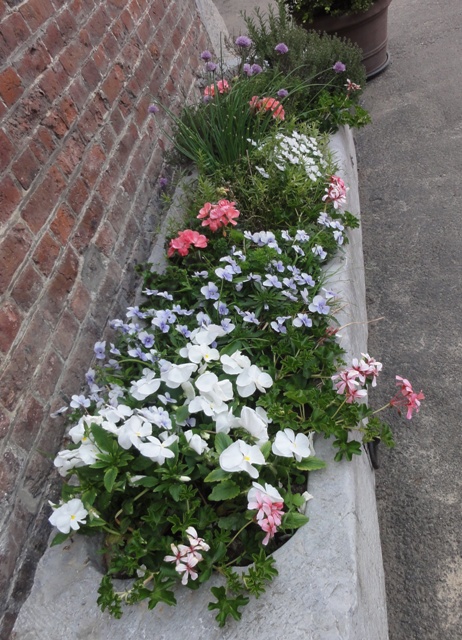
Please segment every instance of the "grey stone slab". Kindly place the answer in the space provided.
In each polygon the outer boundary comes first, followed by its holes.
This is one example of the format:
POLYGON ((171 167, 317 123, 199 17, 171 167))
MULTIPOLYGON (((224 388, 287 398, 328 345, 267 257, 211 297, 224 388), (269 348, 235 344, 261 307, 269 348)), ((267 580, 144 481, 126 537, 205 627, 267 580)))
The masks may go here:
MULTIPOLYGON (((262 640, 270 635, 281 640, 388 640, 384 584, 374 489, 374 477, 367 455, 358 456, 350 463, 333 461, 334 452, 330 441, 317 439, 316 454, 328 462, 327 469, 310 474, 308 489, 314 497, 308 504, 309 522, 285 545, 275 553, 279 574, 263 596, 245 606, 241 622, 230 621, 220 630, 207 606, 211 598, 209 587, 219 583, 218 576, 195 592, 178 586, 176 593, 178 604, 173 608, 162 604, 150 612, 145 604, 127 608, 122 618, 116 621, 96 606, 97 590, 101 576, 92 562, 85 538, 77 536, 67 545, 48 549, 38 567, 32 592, 20 612, 11 637, 15 640, 59 640, 68 639, 117 640, 146 639, 169 640, 262 640)), ((341 293, 344 304, 338 316, 342 329, 342 343, 351 358, 366 350, 367 340, 361 234, 359 229, 349 233, 350 242, 328 270, 331 286, 341 293)), ((355 151, 351 130, 344 129, 332 138, 331 145, 344 178, 349 184, 348 209, 359 216, 359 206, 355 151)))

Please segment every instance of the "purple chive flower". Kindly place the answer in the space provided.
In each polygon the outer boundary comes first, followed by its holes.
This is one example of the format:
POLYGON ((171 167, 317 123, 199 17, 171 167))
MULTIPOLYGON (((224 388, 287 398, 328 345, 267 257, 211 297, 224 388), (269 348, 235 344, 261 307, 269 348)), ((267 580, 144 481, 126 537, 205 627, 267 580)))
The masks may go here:
POLYGON ((242 35, 236 38, 235 42, 236 46, 244 48, 249 48, 253 44, 251 39, 247 36, 242 35))
POLYGON ((159 113, 160 109, 159 108, 156 104, 151 104, 150 106, 149 104, 148 111, 150 113, 155 114, 159 113))
POLYGON ((201 53, 200 57, 203 61, 207 62, 211 60, 212 59, 212 55, 210 51, 206 50, 205 50, 201 53))
POLYGON ((346 68, 345 64, 340 61, 337 61, 333 66, 332 68, 334 72, 339 73, 343 72, 347 69, 346 68))
POLYGON ((281 98, 283 98, 287 97, 289 92, 285 89, 281 89, 277 92, 277 96, 281 98))
POLYGON ((246 62, 243 66, 243 72, 249 77, 251 77, 253 75, 251 67, 251 65, 247 63, 246 62))
POLYGON ((161 189, 165 189, 167 186, 169 182, 168 178, 164 177, 160 177, 162 178, 159 178, 159 186, 161 189))
POLYGON ((205 66, 206 71, 212 73, 216 71, 218 65, 213 62, 207 62, 205 66))
POLYGON ((261 66, 257 64, 253 64, 251 67, 252 76, 253 75, 257 75, 261 73, 262 73, 263 70, 261 66))
POLYGON ((289 50, 289 49, 285 43, 280 43, 278 44, 277 44, 274 50, 277 52, 282 55, 287 53, 289 50))

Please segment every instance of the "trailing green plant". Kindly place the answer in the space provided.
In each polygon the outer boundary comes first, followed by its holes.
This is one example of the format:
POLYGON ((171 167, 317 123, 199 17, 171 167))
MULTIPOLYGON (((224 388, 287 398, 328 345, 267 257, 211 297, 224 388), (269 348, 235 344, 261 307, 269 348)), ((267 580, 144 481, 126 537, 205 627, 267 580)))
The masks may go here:
MULTIPOLYGON (((209 605, 221 627, 229 616, 238 619, 251 596, 259 597, 277 573, 273 552, 307 522, 307 473, 325 467, 314 451, 314 436, 331 438, 339 461, 361 453, 362 442, 380 439, 392 446, 392 432, 364 402, 368 388, 375 386, 382 365, 366 353, 347 364, 337 337, 336 311, 342 303, 325 278, 324 264, 348 241, 347 230, 358 225, 354 216, 345 210, 348 188, 337 173, 327 149, 326 138, 313 123, 302 123, 295 115, 286 119, 281 96, 251 95, 254 85, 250 76, 227 88, 223 78, 207 86, 208 103, 187 108, 175 122, 177 151, 196 163, 199 178, 188 186, 184 224, 166 240, 167 267, 162 274, 142 268, 144 301, 127 309, 126 317, 110 322, 115 336, 95 343, 94 353, 99 366, 86 372, 87 392, 71 396, 72 415, 67 444, 53 461, 65 481, 60 505, 54 505, 50 521, 59 530, 53 544, 62 542, 75 532, 103 535, 108 564, 99 589, 98 605, 119 618, 125 605, 145 601, 152 610, 159 602, 174 606, 176 585, 197 589, 216 572, 222 577, 222 584, 211 589, 214 600, 209 605), (233 113, 248 124, 229 126, 228 117, 233 113), (215 129, 204 141, 200 138, 206 124, 215 129), (121 590, 114 581, 122 575, 129 579, 121 590), (242 137, 229 156, 238 129, 242 137)), ((398 377, 398 392, 387 405, 412 416, 419 408, 423 393, 415 393, 407 380, 398 377)))
POLYGON ((373 6, 375 0, 283 0, 290 12, 297 20, 301 24, 310 24, 314 18, 327 15, 340 16, 365 12, 373 6))

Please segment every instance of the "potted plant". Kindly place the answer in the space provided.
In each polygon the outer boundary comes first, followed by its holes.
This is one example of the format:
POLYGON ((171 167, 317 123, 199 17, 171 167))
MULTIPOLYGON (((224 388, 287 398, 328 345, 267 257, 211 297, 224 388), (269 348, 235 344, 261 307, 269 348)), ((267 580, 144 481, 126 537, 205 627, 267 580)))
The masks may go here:
POLYGON ((389 55, 387 49, 387 34, 388 8, 391 0, 282 0, 295 20, 306 28, 347 38, 359 45, 363 52, 363 63, 366 68, 366 73, 368 80, 385 69, 389 62, 389 55))

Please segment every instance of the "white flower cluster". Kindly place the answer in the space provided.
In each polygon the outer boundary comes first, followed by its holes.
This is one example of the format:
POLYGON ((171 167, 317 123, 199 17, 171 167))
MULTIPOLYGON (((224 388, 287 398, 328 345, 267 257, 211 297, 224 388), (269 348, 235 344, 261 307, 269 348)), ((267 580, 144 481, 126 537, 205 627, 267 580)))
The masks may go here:
MULTIPOLYGON (((304 167, 306 174, 310 180, 315 181, 324 176, 327 164, 320 149, 316 138, 305 135, 295 131, 290 135, 278 134, 276 137, 276 143, 270 155, 272 161, 280 171, 285 171, 289 165, 296 165, 304 167)), ((269 175, 265 169, 257 166, 256 170, 264 177, 269 179, 269 175)), ((268 143, 259 146, 259 150, 267 150, 268 143)))

